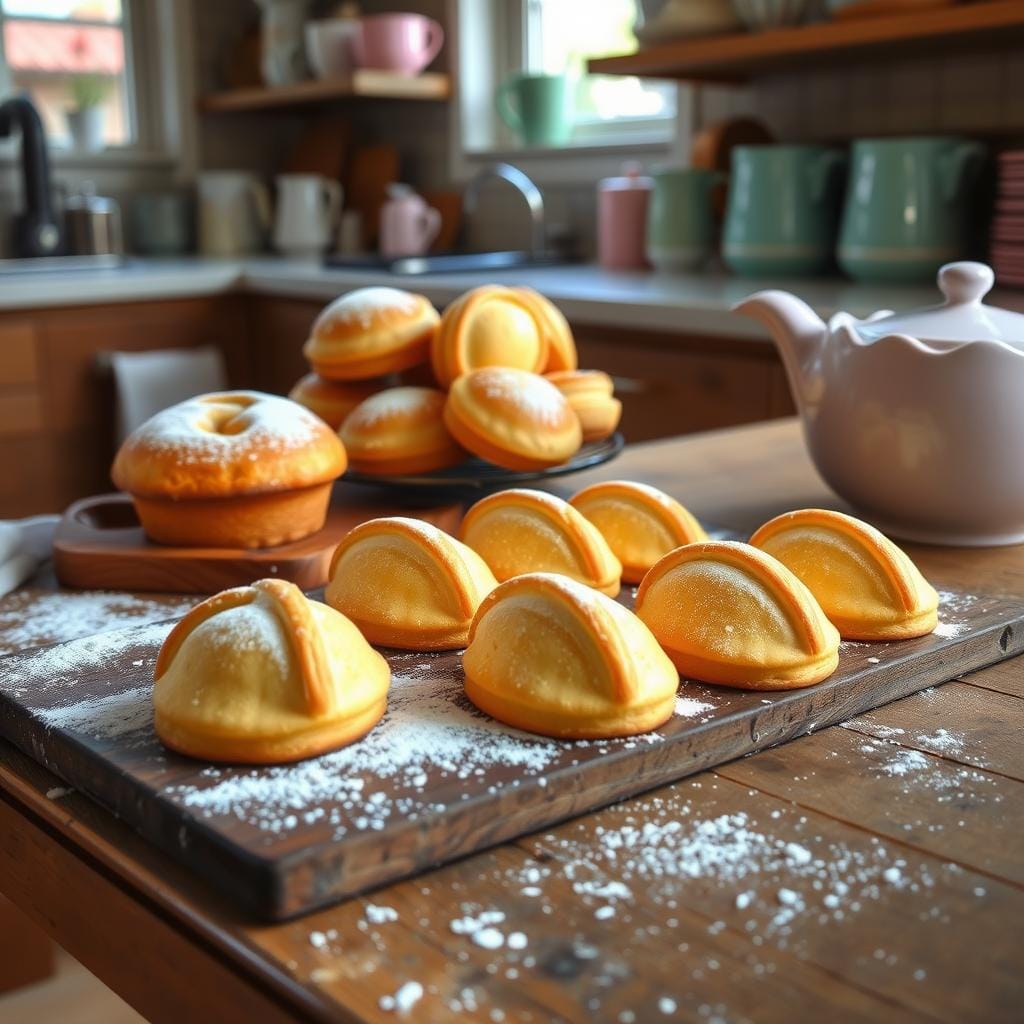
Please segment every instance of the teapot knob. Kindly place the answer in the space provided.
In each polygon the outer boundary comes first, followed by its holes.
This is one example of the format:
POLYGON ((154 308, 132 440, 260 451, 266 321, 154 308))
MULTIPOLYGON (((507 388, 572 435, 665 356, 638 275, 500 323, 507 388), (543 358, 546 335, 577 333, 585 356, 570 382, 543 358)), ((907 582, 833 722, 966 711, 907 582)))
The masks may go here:
POLYGON ((986 264, 968 261, 960 261, 944 265, 938 272, 938 284, 948 304, 978 303, 992 289, 994 282, 993 270, 986 264))

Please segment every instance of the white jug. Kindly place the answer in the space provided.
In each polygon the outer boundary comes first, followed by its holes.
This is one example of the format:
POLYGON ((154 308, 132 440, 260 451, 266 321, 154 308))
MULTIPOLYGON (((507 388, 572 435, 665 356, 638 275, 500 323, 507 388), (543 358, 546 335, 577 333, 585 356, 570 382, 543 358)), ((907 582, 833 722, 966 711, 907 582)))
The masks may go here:
POLYGON ((276 249, 290 258, 313 258, 321 256, 333 239, 342 203, 342 190, 337 182, 313 174, 287 174, 276 177, 278 196, 273 241, 276 249))
POLYGON ((219 257, 235 257, 261 251, 270 222, 270 205, 267 189, 253 174, 242 171, 215 171, 201 173, 198 178, 198 192, 199 248, 203 255, 219 257))

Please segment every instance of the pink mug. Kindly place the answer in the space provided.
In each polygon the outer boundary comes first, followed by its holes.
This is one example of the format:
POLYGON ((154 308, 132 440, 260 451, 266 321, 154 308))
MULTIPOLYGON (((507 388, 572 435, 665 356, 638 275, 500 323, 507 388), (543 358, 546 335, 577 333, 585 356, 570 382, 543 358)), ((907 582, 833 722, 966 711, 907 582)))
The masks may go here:
POLYGON ((389 13, 362 17, 353 42, 356 62, 359 67, 386 70, 409 76, 418 74, 434 60, 444 43, 444 30, 436 21, 416 13, 389 13))
POLYGON ((414 256, 425 254, 441 229, 441 215, 407 185, 394 184, 389 187, 389 199, 381 209, 380 236, 380 251, 382 255, 392 257, 414 256))

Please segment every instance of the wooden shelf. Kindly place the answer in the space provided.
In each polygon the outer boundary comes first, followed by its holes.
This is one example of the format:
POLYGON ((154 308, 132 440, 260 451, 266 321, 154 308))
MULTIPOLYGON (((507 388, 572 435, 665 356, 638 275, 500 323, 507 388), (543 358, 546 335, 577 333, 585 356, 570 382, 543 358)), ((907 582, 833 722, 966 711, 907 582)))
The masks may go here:
POLYGON ((366 69, 360 69, 343 78, 305 81, 286 86, 272 87, 254 87, 211 94, 201 98, 198 104, 200 111, 207 113, 225 113, 262 110, 359 98, 376 99, 423 100, 447 100, 451 93, 450 77, 442 73, 424 73, 414 77, 397 75, 389 72, 366 69))
POLYGON ((931 55, 1019 43, 1024 36, 1024 3, 1019 0, 989 0, 982 2, 895 15, 837 21, 798 27, 707 38, 683 40, 646 47, 633 54, 592 60, 587 64, 591 73, 630 75, 714 82, 742 82, 765 74, 797 71, 812 67, 846 62, 877 63, 914 52, 931 55))

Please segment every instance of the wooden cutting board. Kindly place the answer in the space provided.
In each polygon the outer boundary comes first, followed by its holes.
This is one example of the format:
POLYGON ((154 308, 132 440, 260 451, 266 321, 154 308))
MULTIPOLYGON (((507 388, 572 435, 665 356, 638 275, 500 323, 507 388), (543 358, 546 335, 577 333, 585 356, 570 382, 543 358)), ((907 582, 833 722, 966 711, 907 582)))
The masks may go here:
POLYGON ((165 751, 152 732, 150 693, 154 660, 171 623, 126 629, 0 659, 0 735, 118 815, 146 838, 259 918, 287 918, 834 723, 966 672, 1024 652, 1024 607, 1009 600, 944 593, 940 629, 929 637, 893 644, 844 644, 837 673, 817 687, 774 694, 746 692, 688 682, 680 686, 678 712, 664 728, 630 740, 579 743, 554 741, 511 730, 476 712, 463 696, 460 655, 386 652, 394 674, 387 715, 365 740, 331 755, 280 768, 213 767, 165 751))

